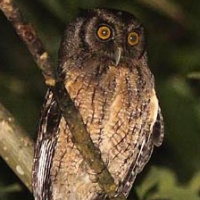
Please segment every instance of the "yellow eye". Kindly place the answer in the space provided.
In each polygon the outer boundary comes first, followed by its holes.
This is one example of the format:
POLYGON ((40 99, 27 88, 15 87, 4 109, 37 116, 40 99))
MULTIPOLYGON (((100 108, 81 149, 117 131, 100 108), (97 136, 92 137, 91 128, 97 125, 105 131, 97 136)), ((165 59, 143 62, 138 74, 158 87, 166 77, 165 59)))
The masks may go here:
POLYGON ((111 30, 108 26, 102 25, 104 26, 100 26, 97 31, 97 35, 99 39, 100 38, 102 40, 107 40, 111 38, 111 30))
POLYGON ((127 40, 129 45, 133 46, 137 44, 138 44, 139 40, 139 36, 138 33, 134 32, 130 32, 128 35, 128 36, 127 40))

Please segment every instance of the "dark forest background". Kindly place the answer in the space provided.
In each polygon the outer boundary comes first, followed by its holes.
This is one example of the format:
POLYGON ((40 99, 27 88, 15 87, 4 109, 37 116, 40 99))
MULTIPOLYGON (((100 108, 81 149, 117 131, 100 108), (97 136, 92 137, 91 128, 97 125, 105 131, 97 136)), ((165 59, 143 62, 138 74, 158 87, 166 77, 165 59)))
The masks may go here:
MULTIPOLYGON (((138 0, 134 1, 126 0, 122 1, 118 0, 87 0, 83 1, 73 0, 37 0, 33 1, 21 0, 16 0, 17 5, 20 7, 27 19, 32 22, 54 60, 55 67, 59 45, 66 23, 76 16, 80 8, 106 7, 119 9, 128 11, 136 15, 143 23, 146 28, 148 35, 148 42, 149 64, 151 69, 155 76, 157 92, 164 117, 165 127, 165 134, 164 143, 161 148, 155 150, 153 155, 148 165, 142 173, 138 177, 134 185, 130 198, 136 200, 200 200, 200 1, 190 0, 167 0, 138 0)), ((22 41, 17 36, 12 26, 0 11, 0 102, 12 113, 19 123, 27 132, 31 137, 35 139, 36 130, 43 98, 45 94, 46 88, 41 74, 22 41)), ((0 159, 0 200, 30 200, 34 198, 1 158, 0 159)))

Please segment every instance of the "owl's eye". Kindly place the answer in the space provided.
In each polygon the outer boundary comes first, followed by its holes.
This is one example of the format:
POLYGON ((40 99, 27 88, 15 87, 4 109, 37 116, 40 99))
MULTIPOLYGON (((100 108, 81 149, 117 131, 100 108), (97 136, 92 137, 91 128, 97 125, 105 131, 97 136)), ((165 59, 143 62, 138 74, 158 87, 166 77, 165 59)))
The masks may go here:
POLYGON ((130 32, 128 35, 128 36, 127 40, 129 45, 133 46, 137 44, 138 44, 139 40, 139 36, 138 33, 134 32, 130 32))
POLYGON ((98 38, 105 41, 111 38, 112 34, 111 28, 105 25, 100 26, 97 30, 97 34, 98 38))

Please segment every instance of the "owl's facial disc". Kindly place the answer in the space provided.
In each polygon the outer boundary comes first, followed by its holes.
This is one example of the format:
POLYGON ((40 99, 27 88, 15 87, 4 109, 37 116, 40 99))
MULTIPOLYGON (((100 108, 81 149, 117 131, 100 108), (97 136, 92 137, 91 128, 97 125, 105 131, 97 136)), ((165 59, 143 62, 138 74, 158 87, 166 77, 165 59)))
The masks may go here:
POLYGON ((119 11, 106 9, 94 9, 85 11, 79 15, 76 19, 67 26, 66 30, 61 46, 59 53, 59 59, 62 63, 69 58, 73 58, 77 62, 79 59, 81 64, 82 55, 101 60, 108 65, 114 65, 116 66, 120 64, 120 62, 126 62, 132 59, 140 59, 143 55, 146 50, 144 29, 141 23, 132 15, 123 11, 119 11))
POLYGON ((115 24, 110 23, 109 20, 107 23, 106 21, 98 23, 98 20, 97 23, 93 23, 92 25, 94 28, 95 32, 91 33, 91 37, 89 38, 88 43, 90 42, 90 45, 91 49, 95 51, 100 55, 106 58, 107 57, 116 67, 120 62, 120 61, 132 58, 139 58, 143 51, 143 35, 142 35, 140 30, 135 29, 131 23, 130 22, 131 26, 127 25, 126 26, 121 23, 115 24))

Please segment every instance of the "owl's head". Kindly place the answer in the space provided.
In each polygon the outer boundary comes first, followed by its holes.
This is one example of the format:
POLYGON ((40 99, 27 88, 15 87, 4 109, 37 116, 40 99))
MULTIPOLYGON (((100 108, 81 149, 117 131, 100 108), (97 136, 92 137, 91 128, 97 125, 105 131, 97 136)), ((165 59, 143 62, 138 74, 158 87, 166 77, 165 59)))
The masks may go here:
POLYGON ((80 57, 90 55, 90 57, 98 55, 100 58, 111 60, 113 64, 117 65, 121 59, 131 59, 129 58, 139 59, 144 54, 145 50, 145 42, 144 29, 142 25, 133 15, 126 12, 117 10, 109 9, 92 9, 90 10, 83 10, 77 18, 67 26, 63 40, 61 44, 60 53, 60 60, 65 60, 70 57, 80 57))

